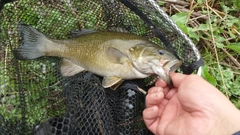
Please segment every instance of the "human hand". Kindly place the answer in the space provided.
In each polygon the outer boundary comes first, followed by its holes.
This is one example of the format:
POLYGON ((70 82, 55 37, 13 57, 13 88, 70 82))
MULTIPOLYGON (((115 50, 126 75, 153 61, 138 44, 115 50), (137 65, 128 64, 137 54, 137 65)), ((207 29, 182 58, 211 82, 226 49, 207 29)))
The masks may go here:
POLYGON ((170 73, 175 88, 169 88, 166 83, 160 80, 157 81, 155 87, 150 88, 146 97, 146 108, 143 112, 143 118, 146 125, 148 129, 156 135, 196 135, 209 135, 213 134, 220 135, 229 135, 234 133, 240 130, 240 112, 220 91, 200 77, 196 75, 185 75, 178 73, 170 73))

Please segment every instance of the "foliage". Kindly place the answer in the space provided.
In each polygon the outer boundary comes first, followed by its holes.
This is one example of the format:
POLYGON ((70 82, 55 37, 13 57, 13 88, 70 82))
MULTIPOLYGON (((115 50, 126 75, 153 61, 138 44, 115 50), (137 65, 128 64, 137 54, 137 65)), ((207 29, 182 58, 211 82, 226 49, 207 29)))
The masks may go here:
MULTIPOLYGON (((178 6, 179 8, 175 11, 171 11, 172 15, 172 18, 176 23, 194 42, 200 49, 201 54, 205 61, 205 65, 202 69, 202 76, 213 85, 220 89, 240 110, 240 76, 239 78, 240 60, 239 56, 240 50, 240 29, 239 4, 240 0, 228 1, 212 1, 198 0, 189 2, 189 5, 183 8, 183 7, 178 6)), ((177 7, 172 4, 176 8, 177 7)))

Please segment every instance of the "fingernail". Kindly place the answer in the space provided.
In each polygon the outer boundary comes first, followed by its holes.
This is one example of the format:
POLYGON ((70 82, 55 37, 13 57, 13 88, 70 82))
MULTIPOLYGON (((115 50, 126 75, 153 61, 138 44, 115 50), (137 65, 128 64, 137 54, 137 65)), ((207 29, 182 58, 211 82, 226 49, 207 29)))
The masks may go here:
POLYGON ((162 88, 160 87, 156 87, 156 89, 155 89, 151 92, 156 93, 162 90, 162 88))
POLYGON ((153 107, 147 108, 148 111, 154 111, 155 109, 154 105, 153 107))
POLYGON ((151 97, 159 97, 161 95, 158 93, 155 93, 151 94, 151 97))

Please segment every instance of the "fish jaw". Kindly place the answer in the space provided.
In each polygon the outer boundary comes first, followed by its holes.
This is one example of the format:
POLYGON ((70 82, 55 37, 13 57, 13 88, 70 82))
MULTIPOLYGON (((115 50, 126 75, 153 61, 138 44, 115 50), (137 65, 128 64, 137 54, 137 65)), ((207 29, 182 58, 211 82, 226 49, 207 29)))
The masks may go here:
POLYGON ((155 66, 154 64, 151 68, 156 75, 164 81, 171 87, 173 86, 172 79, 170 78, 170 74, 168 73, 173 72, 174 72, 181 66, 182 62, 180 60, 176 59, 170 61, 168 60, 161 61, 160 59, 159 64, 160 62, 159 66, 155 64, 155 66))
POLYGON ((181 61, 178 59, 174 59, 174 60, 166 62, 163 67, 164 67, 165 70, 169 72, 174 72, 182 65, 182 61, 181 61))

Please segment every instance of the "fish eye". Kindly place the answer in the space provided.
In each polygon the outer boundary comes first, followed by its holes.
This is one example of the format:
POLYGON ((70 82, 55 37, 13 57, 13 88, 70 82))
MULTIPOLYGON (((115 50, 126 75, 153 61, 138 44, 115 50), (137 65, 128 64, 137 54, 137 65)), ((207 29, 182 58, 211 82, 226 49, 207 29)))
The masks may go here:
POLYGON ((158 51, 160 55, 164 55, 164 51, 162 50, 160 50, 158 51))

